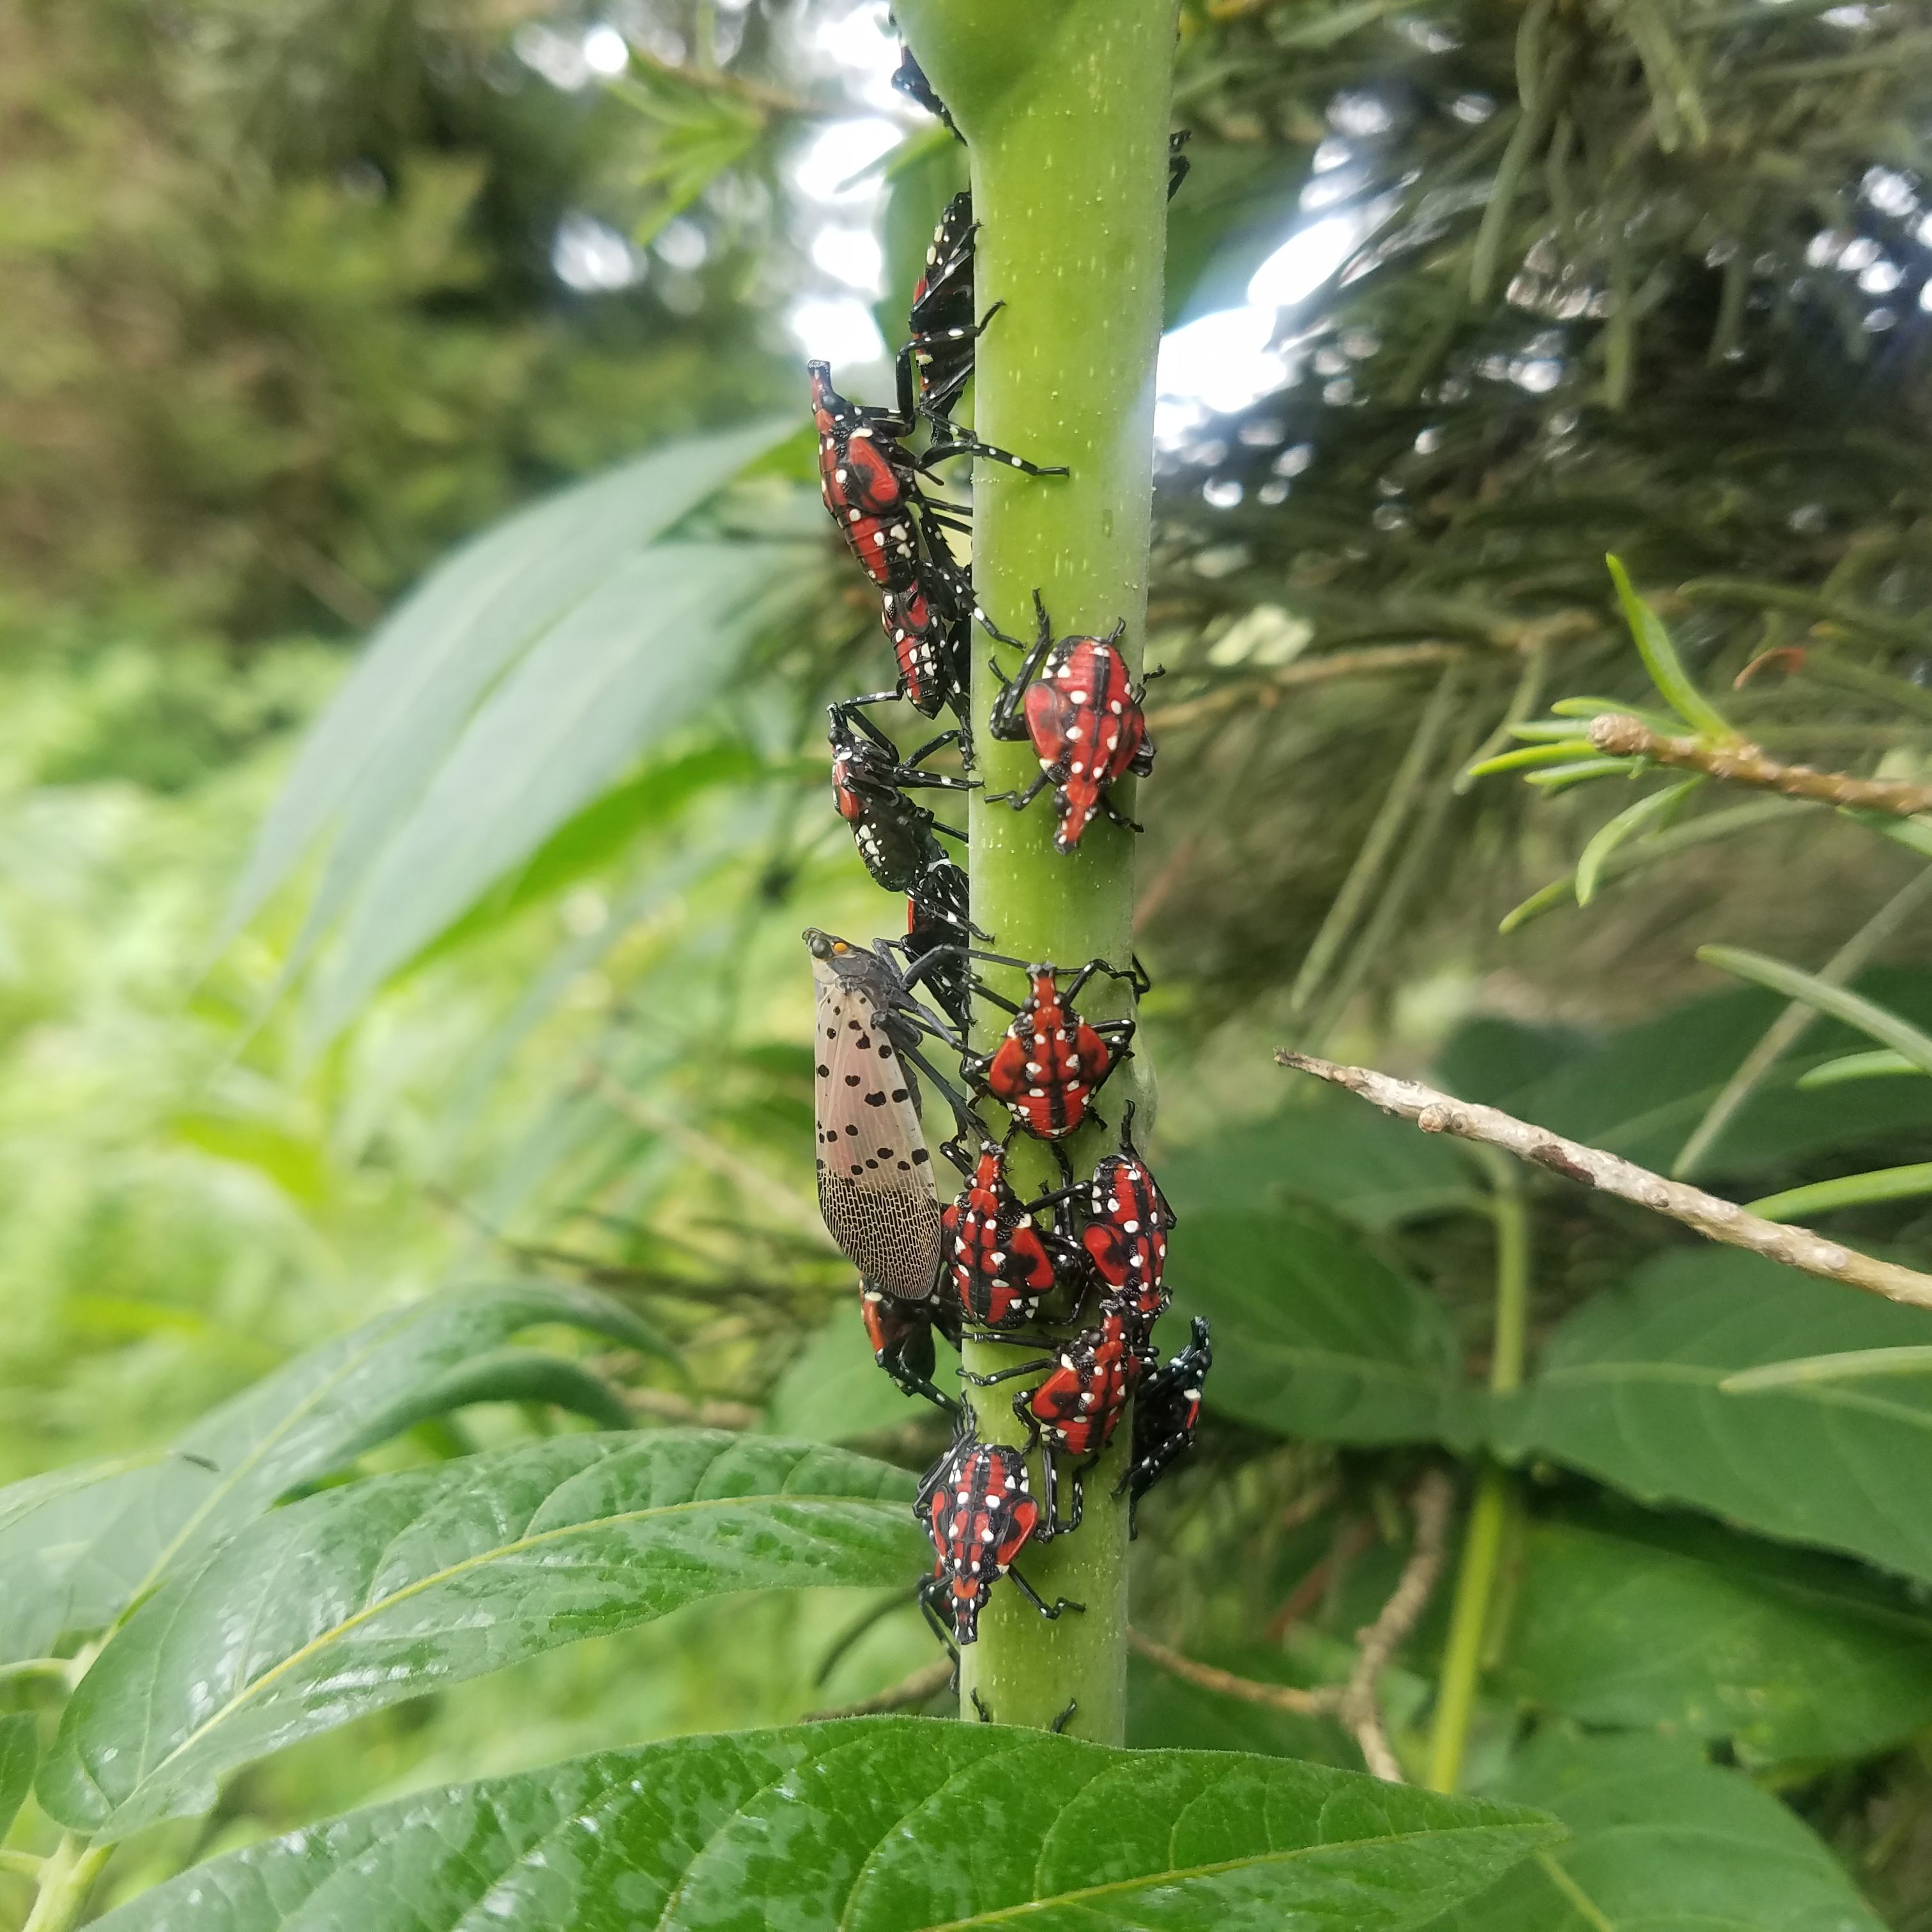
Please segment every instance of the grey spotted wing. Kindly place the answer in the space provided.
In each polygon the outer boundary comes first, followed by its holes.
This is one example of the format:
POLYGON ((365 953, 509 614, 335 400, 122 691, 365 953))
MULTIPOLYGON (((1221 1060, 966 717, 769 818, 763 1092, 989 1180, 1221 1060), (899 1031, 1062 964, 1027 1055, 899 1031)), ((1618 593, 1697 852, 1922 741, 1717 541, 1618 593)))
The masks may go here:
POLYGON ((838 1245, 865 1277, 895 1297, 918 1300, 928 1295, 938 1275, 941 1246, 940 1216, 928 1150, 914 1102, 911 1075, 862 994, 827 976, 819 976, 814 1066, 818 1199, 824 1221, 838 1245))

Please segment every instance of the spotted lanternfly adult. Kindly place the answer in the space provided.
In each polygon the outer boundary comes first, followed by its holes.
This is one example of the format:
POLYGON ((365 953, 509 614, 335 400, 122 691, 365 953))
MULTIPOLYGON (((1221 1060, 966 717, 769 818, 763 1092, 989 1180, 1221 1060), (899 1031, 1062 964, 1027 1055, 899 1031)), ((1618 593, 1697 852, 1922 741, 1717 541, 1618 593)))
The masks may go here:
POLYGON ((922 760, 958 740, 956 730, 940 734, 902 761, 893 742, 852 703, 831 704, 828 731, 834 800, 840 814, 851 827, 860 856, 873 880, 885 890, 910 894, 919 886, 934 861, 946 857, 934 836, 936 828, 963 841, 964 832, 938 824, 933 812, 905 795, 910 788, 968 790, 971 782, 920 770, 922 760))
POLYGON ((1021 810, 1044 788, 1052 786, 1058 822, 1053 840, 1057 850, 1075 852, 1087 825, 1100 812, 1130 830, 1141 829, 1113 806, 1108 788, 1122 776, 1148 776, 1155 756, 1141 704, 1145 685, 1133 686, 1117 645, 1124 624, 1103 638, 1076 635, 1054 641, 1043 603, 1036 591, 1039 635, 1030 647, 988 626, 992 635, 1028 652, 1022 666, 994 701, 988 728, 996 740, 1032 742, 1042 773, 1023 793, 998 794, 1021 810))
POLYGON ((1004 303, 994 303, 984 317, 975 319, 974 241, 976 229, 970 191, 961 191, 945 209, 928 251, 925 270, 915 286, 908 316, 910 339, 898 352, 896 365, 898 407, 902 416, 923 414, 943 422, 974 373, 976 341, 1004 303))
POLYGON ((982 1139, 976 1163, 964 1187, 941 1214, 947 1244, 944 1265, 962 1316, 980 1328, 997 1330, 1017 1328, 1036 1318, 1042 1298, 1080 1266, 1080 1250, 1056 1232, 1042 1233, 1031 1218, 1048 1202, 1023 1202, 1006 1180, 1004 1147, 982 1139))
POLYGON ((910 1066, 924 1065, 916 1043, 923 1032, 951 1041, 943 1025, 922 1013, 890 956, 808 928, 804 936, 813 958, 817 998, 814 1065, 818 1194, 823 1220, 840 1249, 883 1292, 913 1303, 928 1300, 938 1278, 943 1242, 940 1209, 920 1114, 918 1090, 910 1066))
POLYGON ((1145 991, 1144 980, 1096 960, 1081 968, 1064 992, 1058 988, 1056 970, 1051 964, 1028 964, 1024 968, 1030 983, 1030 994, 1016 1011, 1003 1040, 990 1055, 968 1056, 962 1064, 965 1076, 1008 1107, 1022 1126, 1036 1137, 1057 1141, 1072 1133, 1088 1118, 1094 1095, 1115 1066, 1129 1055, 1135 1027, 1131 1019, 1089 1024, 1076 1012, 1072 1002, 1093 974, 1100 971, 1129 980, 1138 992, 1145 991))
POLYGON ((915 1516, 926 1528, 936 1552, 934 1570, 921 1588, 921 1606, 943 1640, 962 1648, 976 1641, 978 1618, 998 1577, 1006 1575, 1043 1616, 1052 1618, 1084 1606, 1060 1598, 1048 1606, 1011 1566, 1015 1558, 1040 1525, 1040 1508, 1030 1492, 1023 1452, 1016 1448, 977 1442, 974 1416, 969 1408, 962 1414, 952 1445, 924 1479, 914 1504, 915 1516))
POLYGON ((1204 1384, 1212 1361, 1210 1323, 1198 1316, 1192 1322, 1190 1344, 1162 1366, 1154 1369, 1144 1378, 1136 1403, 1132 1438, 1132 1460, 1114 1492, 1130 1491, 1130 1538, 1136 1534, 1136 1514, 1138 1501, 1193 1444, 1204 1384))
POLYGON ((904 1300, 889 1294, 872 1282, 861 1281, 861 1311, 877 1363, 908 1396, 920 1395, 952 1414, 957 1414, 959 1403, 940 1391, 932 1379, 936 1364, 935 1330, 957 1348, 962 1329, 956 1301, 938 1286, 924 1302, 904 1300))
POLYGON ((1168 1296, 1163 1281, 1168 1234, 1175 1224, 1175 1216, 1130 1138, 1134 1108, 1130 1104, 1122 1124, 1119 1153, 1104 1157, 1076 1199, 1086 1216, 1078 1237, 1094 1273, 1108 1289, 1127 1294, 1142 1320, 1149 1325, 1167 1306, 1168 1296))

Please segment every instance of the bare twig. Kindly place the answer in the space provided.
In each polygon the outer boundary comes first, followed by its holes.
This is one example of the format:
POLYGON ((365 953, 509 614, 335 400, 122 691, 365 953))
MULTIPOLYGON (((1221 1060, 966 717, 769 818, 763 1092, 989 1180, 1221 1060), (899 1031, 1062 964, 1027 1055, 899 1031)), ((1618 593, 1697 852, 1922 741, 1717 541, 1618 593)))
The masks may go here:
POLYGON ((1292 1628, 1310 1612, 1375 1538, 1375 1525, 1365 1518, 1339 1525, 1328 1549, 1301 1578, 1270 1618, 1264 1634, 1270 1642, 1283 1641, 1292 1628))
POLYGON ((1452 1485, 1444 1472, 1431 1470, 1418 1484, 1413 1502, 1415 1527, 1411 1552, 1394 1592, 1372 1624, 1360 1633, 1358 1664, 1340 1700, 1339 1714, 1353 1732, 1370 1772, 1386 1782, 1404 1782, 1402 1773, 1389 1743, 1376 1690, 1378 1678, 1427 1605, 1444 1566, 1447 1528, 1453 1494, 1452 1485))
POLYGON ((1346 1684, 1304 1688, 1250 1679, 1194 1660, 1130 1627, 1129 1643, 1160 1667, 1202 1689, 1298 1716, 1336 1716, 1353 1733, 1370 1772, 1387 1782, 1405 1781, 1389 1742, 1376 1692, 1379 1677, 1425 1609, 1443 1568, 1453 1486, 1444 1472, 1432 1470, 1418 1484, 1414 1498, 1415 1530, 1411 1551, 1394 1592, 1372 1623, 1358 1633, 1358 1660, 1346 1684))
POLYGON ((823 1709, 808 1713, 802 1722, 823 1722, 889 1712, 920 1705, 934 1696, 950 1684, 954 1667, 950 1658, 942 1657, 896 1684, 870 1698, 845 1706, 823 1709))
POLYGON ((1343 1688, 1332 1685, 1312 1690, 1249 1679, 1192 1659, 1131 1627, 1128 1633, 1130 1646, 1168 1672, 1207 1690, 1299 1716, 1330 1715, 1338 1708, 1343 1688))
POLYGON ((1725 744, 1696 736, 1670 736, 1654 731, 1638 718, 1624 714, 1605 713, 1592 720, 1588 734, 1592 746, 1609 755, 1642 757, 1659 764, 1703 772, 1719 779, 1835 806, 1876 810, 1905 818, 1932 810, 1932 786, 1894 781, 1864 778, 1778 763, 1754 744, 1740 740, 1725 744))
POLYGON ((1148 713, 1148 725, 1163 728, 1190 722, 1243 706, 1270 706, 1283 691, 1346 676, 1390 674, 1457 662, 1471 654, 1467 646, 1445 642, 1429 641, 1405 645, 1336 652, 1298 661, 1274 671, 1264 679, 1242 680, 1148 713))
POLYGON ((1425 1132, 1447 1132, 1494 1147, 1678 1220, 1713 1240, 1744 1248, 1820 1278, 1832 1280, 1913 1306, 1932 1308, 1932 1276, 1869 1257, 1800 1227, 1767 1221, 1730 1202, 1486 1106, 1464 1102, 1417 1083, 1283 1049, 1274 1056, 1279 1064, 1342 1086, 1394 1115, 1412 1120, 1425 1132))

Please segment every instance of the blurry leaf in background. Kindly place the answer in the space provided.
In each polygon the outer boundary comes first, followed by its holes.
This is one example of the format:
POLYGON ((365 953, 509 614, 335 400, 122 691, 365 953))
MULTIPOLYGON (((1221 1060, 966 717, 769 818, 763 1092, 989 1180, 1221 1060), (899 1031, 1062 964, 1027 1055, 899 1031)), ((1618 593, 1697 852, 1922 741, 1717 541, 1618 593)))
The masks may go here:
POLYGON ((1706 1928, 1716 1932, 1882 1932, 1824 1845, 1775 1799, 1738 1772, 1706 1764, 1688 1745, 1647 1737, 1570 1737, 1554 1731, 1535 1740, 1515 1761, 1495 1795, 1547 1810, 1574 1835, 1519 1867, 1482 1898, 1429 1924, 1427 1932, 1620 1932, 1627 1928, 1706 1928))
POLYGON ((1360 1444, 1459 1439, 1462 1432, 1460 1353, 1452 1321, 1442 1304, 1352 1236, 1318 1220, 1284 1210, 1271 1215, 1206 1213, 1183 1217, 1170 1242, 1176 1318, 1206 1315, 1215 1324, 1215 1404, 1219 1411, 1276 1434, 1360 1444))
POLYGON ((1528 1528, 1505 1655, 1494 1684, 1501 1694, 1596 1729, 1655 1729, 1671 1736, 1728 1744, 1745 1766, 1852 1760, 1890 1749, 1932 1722, 1932 1618, 1854 1565, 1766 1545, 1696 1520, 1645 1516, 1628 1509, 1568 1513, 1540 1514, 1528 1528))
POLYGON ((487 696, 359 884, 339 942, 316 976, 308 1011, 315 1038, 326 1041, 350 1020, 382 982, 460 916, 482 893, 593 800, 655 741, 686 721, 728 685, 758 626, 801 598, 796 577, 820 560, 800 548, 752 543, 658 544, 625 564, 556 623, 487 696))
MULTIPOLYGON (((767 1433, 800 1440, 836 1442, 851 1440, 920 1419, 925 1403, 907 1396, 878 1368, 854 1297, 847 1296, 827 1324, 806 1340, 772 1391, 761 1426, 767 1433)), ((950 1372, 950 1359, 941 1347, 941 1372, 950 1372)))
POLYGON ((1185 1144, 1165 1156, 1160 1170, 1162 1187, 1184 1222, 1198 1214, 1252 1212, 1297 1201, 1310 1203, 1377 1233, 1410 1219, 1466 1205, 1477 1192, 1470 1167, 1454 1147, 1360 1106, 1336 1105, 1346 1097, 1324 1093, 1225 1137, 1185 1144))
POLYGON ((1434 1900, 1472 1894, 1556 1832, 1533 1812, 1378 1784, 1358 1774, 1274 1759, 1184 1752, 1130 1753, 998 1726, 876 1718, 788 1730, 677 1740, 412 1798, 206 1865, 100 1921, 104 1932, 294 1932, 297 1926, 354 1924, 363 1932, 458 1932, 479 1906, 504 1924, 712 1928, 769 1924, 794 1932, 886 1932, 1015 1917, 1036 1924, 1160 1924, 1173 1932, 1272 1932, 1285 1926, 1346 1922, 1352 1932, 1392 1932, 1416 1924, 1434 1900))
POLYGON ((461 1402, 515 1398, 520 1378, 541 1359, 500 1346, 513 1334, 542 1324, 568 1324, 600 1332, 629 1346, 662 1354, 665 1347, 645 1323, 604 1296, 560 1284, 530 1282, 460 1288, 390 1311, 260 1381, 193 1426, 174 1445, 133 1466, 73 1468, 0 1491, 0 1570, 9 1580, 0 1598, 0 1664, 46 1654, 62 1637, 100 1630, 158 1580, 262 1513, 289 1490, 342 1468, 365 1449, 461 1402))
POLYGON ((163 1817, 210 1808, 218 1775, 230 1767, 436 1686, 499 1669, 556 1646, 620 1630, 719 1592, 809 1585, 892 1586, 918 1565, 922 1541, 909 1509, 914 1482, 905 1471, 822 1447, 800 1448, 703 1430, 562 1436, 351 1484, 276 1510, 145 1602, 102 1650, 69 1703, 37 1786, 44 1809, 70 1826, 118 1838, 163 1817))
POLYGON ((1848 1552, 1892 1571, 1932 1582, 1932 1492, 1920 1478, 1932 1430, 1932 1382, 1908 1378, 1864 1384, 1801 1384, 1754 1393, 1724 1394, 1718 1386, 1730 1372, 1834 1351, 1932 1343, 1932 1315, 1818 1281, 1746 1253, 1711 1247, 1671 1252, 1641 1268, 1626 1286, 1604 1292, 1557 1326, 1521 1396, 1495 1402, 1495 1441, 1510 1457, 1539 1456, 1587 1472, 1641 1500, 1687 1504, 1775 1538, 1848 1552))
POLYGON ((328 862, 309 910, 303 943, 311 946, 339 914, 494 682, 653 541, 755 458, 796 430, 790 418, 772 418, 737 430, 673 443, 531 507, 476 537, 438 567, 377 630, 342 690, 310 734, 236 891, 224 929, 228 937, 241 930, 327 834, 328 862))
POLYGON ((0 1717, 0 1841, 4 1839, 20 1807, 31 1790, 38 1755, 38 1720, 32 1712, 18 1712, 0 1717))
MULTIPOLYGON (((1486 1076, 1474 1066, 1474 1047, 1450 1041, 1444 1058, 1460 1092, 1640 1164, 1666 1170, 1715 1095, 1781 1010, 1783 1002, 1769 993, 1724 992, 1684 1004, 1598 1041, 1575 1035, 1526 1033, 1509 1048, 1510 1023, 1492 1019, 1481 1023, 1482 1052, 1498 1072, 1486 1076), (1480 1093, 1466 1084, 1473 1079, 1495 1090, 1480 1093)), ((1840 1090, 1798 1092, 1795 1081, 1805 1067, 1862 1042, 1861 1034, 1835 1021, 1822 1020, 1802 1038, 1797 1052, 1750 1096, 1706 1160, 1706 1170, 1726 1175, 1835 1148, 1881 1142, 1906 1128, 1932 1126, 1932 1088, 1919 1082, 1850 1083, 1840 1090)), ((1904 967, 1876 968, 1860 976, 1857 986, 1867 998, 1913 1020, 1932 1020, 1932 974, 1904 967)))

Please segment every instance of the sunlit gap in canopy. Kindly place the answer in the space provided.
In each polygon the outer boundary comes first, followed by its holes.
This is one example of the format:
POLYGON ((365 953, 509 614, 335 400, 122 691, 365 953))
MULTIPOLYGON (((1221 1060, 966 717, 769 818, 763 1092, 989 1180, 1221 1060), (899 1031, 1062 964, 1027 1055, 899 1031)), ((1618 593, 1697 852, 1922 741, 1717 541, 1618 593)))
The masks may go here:
POLYGON ((1173 452, 1188 444, 1213 415, 1232 415, 1292 383, 1298 374, 1299 352, 1282 334, 1286 317, 1334 276, 1385 215, 1379 203, 1327 215, 1296 231, 1258 266, 1249 280, 1244 304, 1202 316, 1168 333, 1161 344, 1157 373, 1155 434, 1157 448, 1173 452))

